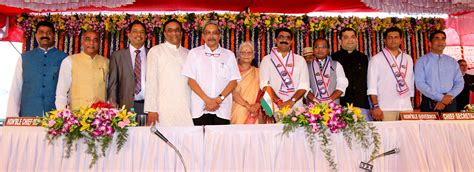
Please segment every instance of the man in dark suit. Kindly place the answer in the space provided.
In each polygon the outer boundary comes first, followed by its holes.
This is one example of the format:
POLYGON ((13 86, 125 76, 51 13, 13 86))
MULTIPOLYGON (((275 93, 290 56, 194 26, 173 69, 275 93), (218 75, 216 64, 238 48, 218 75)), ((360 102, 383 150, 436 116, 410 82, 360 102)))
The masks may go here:
POLYGON ((463 76, 464 81, 464 87, 460 94, 456 97, 457 107, 457 111, 459 111, 463 110, 466 105, 470 103, 470 91, 474 91, 474 75, 470 75, 466 73, 468 69, 468 67, 467 62, 463 59, 457 61, 460 67, 461 72, 463 76))
POLYGON ((146 71, 146 56, 149 50, 144 46, 146 39, 146 26, 142 23, 138 21, 134 21, 129 26, 127 35, 130 42, 130 47, 113 52, 110 58, 110 65, 109 86, 107 91, 108 95, 108 102, 120 108, 125 105, 127 109, 134 108, 137 114, 144 114, 144 98, 146 71))

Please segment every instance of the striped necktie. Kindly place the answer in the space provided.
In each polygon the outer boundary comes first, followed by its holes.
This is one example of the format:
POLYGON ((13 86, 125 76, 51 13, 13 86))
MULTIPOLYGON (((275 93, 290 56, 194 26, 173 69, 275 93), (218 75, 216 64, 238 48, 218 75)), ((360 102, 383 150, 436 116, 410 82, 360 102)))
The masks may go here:
POLYGON ((136 55, 135 58, 134 74, 135 78, 135 91, 134 89, 135 94, 138 94, 141 90, 141 65, 140 50, 135 50, 136 55))

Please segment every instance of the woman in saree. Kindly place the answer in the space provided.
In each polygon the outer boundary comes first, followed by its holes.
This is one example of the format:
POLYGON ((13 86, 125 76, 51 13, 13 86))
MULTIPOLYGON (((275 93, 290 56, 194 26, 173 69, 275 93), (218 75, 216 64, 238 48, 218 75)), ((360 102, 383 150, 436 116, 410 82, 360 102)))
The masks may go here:
POLYGON ((231 124, 251 124, 266 123, 262 115, 260 102, 261 96, 261 92, 259 86, 259 73, 258 68, 252 66, 252 62, 254 59, 254 48, 253 44, 247 41, 241 44, 239 48, 237 53, 238 57, 238 65, 240 73, 242 78, 235 90, 233 92, 233 101, 231 119, 231 124))

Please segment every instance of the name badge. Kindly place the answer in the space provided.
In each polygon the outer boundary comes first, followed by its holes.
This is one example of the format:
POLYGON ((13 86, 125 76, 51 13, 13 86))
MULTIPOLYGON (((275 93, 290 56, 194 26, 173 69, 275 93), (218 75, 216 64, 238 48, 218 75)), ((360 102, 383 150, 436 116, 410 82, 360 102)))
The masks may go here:
POLYGON ((474 120, 474 112, 446 112, 441 114, 441 118, 444 120, 474 120))
POLYGON ((40 125, 40 118, 34 117, 7 117, 5 123, 4 121, 4 126, 33 126, 35 127, 40 125))
POLYGON ((436 112, 400 112, 400 120, 438 120, 438 113, 436 112))

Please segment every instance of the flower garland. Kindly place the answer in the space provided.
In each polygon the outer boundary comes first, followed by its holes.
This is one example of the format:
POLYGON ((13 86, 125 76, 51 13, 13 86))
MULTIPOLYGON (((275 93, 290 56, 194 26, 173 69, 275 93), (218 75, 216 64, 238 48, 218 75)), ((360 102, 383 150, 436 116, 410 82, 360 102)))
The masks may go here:
POLYGON ((53 14, 44 15, 28 14, 27 13, 19 15, 16 20, 18 25, 24 30, 24 33, 27 37, 36 31, 36 23, 40 21, 47 20, 53 22, 57 31, 64 31, 67 35, 72 36, 79 35, 82 30, 93 29, 103 33, 105 31, 113 33, 119 32, 127 28, 130 23, 136 20, 143 22, 147 27, 147 32, 151 38, 153 33, 161 33, 162 29, 163 23, 170 19, 175 19, 183 23, 183 28, 185 32, 189 32, 193 30, 202 30, 206 22, 210 20, 216 20, 222 29, 234 29, 238 31, 242 31, 247 29, 251 30, 255 29, 271 31, 281 27, 286 27, 296 31, 302 31, 306 35, 315 31, 327 31, 340 30, 347 27, 352 28, 358 31, 382 31, 389 27, 396 26, 411 33, 420 31, 445 29, 445 20, 441 18, 377 18, 367 17, 363 18, 357 17, 325 17, 321 16, 317 17, 310 17, 306 15, 298 16, 292 16, 277 14, 266 14, 242 12, 240 13, 229 13, 219 14, 212 12, 205 14, 197 14, 193 13, 164 15, 160 14, 142 14, 138 15, 132 14, 113 14, 109 15, 97 14, 75 14, 71 15, 53 14))
POLYGON ((102 102, 97 102, 88 107, 73 111, 66 109, 47 112, 45 116, 41 118, 41 125, 47 129, 46 139, 51 143, 63 135, 64 145, 65 143, 65 157, 69 158, 73 149, 73 145, 80 139, 84 139, 87 146, 86 152, 92 156, 92 160, 89 166, 90 169, 101 156, 105 156, 107 150, 113 139, 114 133, 117 133, 117 153, 121 150, 127 140, 128 134, 128 127, 137 125, 134 119, 136 113, 129 112, 123 107, 122 109, 118 110, 109 105, 102 102), (99 153, 98 147, 100 147, 100 151, 99 153))
POLYGON ((330 136, 333 133, 337 133, 341 132, 349 148, 352 148, 352 143, 354 139, 357 143, 361 144, 362 148, 367 149, 373 146, 371 157, 375 157, 378 153, 380 148, 380 136, 375 127, 372 123, 367 123, 364 117, 361 113, 361 110, 349 104, 346 108, 333 102, 329 103, 313 104, 292 109, 288 108, 283 108, 276 113, 280 123, 285 124, 283 128, 283 134, 287 135, 291 132, 300 127, 305 128, 306 136, 311 147, 313 150, 314 143, 319 140, 320 146, 329 165, 333 170, 337 170, 337 164, 334 160, 333 152, 329 147, 331 143, 330 136))
MULTIPOLYGON (((79 53, 81 46, 79 41, 82 30, 90 28, 96 29, 100 32, 101 42, 99 50, 104 57, 108 57, 115 51, 128 46, 128 39, 126 35, 128 25, 135 20, 142 21, 147 27, 148 38, 145 45, 148 49, 163 42, 162 28, 165 21, 173 18, 183 23, 184 34, 183 46, 189 49, 197 47, 204 43, 200 32, 208 20, 216 20, 223 31, 221 41, 221 47, 236 50, 242 41, 248 40, 254 42, 255 56, 254 63, 258 66, 262 58, 269 53, 274 44, 273 40, 275 36, 274 29, 281 27, 287 27, 295 31, 295 39, 291 46, 296 54, 301 54, 304 47, 312 46, 313 40, 320 37, 326 38, 329 42, 331 51, 338 51, 340 43, 337 32, 346 27, 352 28, 359 32, 358 50, 370 57, 378 53, 383 45, 382 33, 386 28, 394 26, 400 27, 404 32, 403 51, 415 58, 420 57, 429 50, 428 35, 430 31, 445 29, 445 20, 441 18, 389 18, 367 17, 363 18, 357 17, 327 17, 291 16, 276 14, 266 14, 242 12, 232 14, 228 13, 222 14, 212 13, 198 14, 193 13, 164 15, 156 14, 143 14, 139 15, 129 14, 114 14, 110 15, 94 14, 74 14, 70 15, 52 14, 24 14, 17 16, 17 23, 24 31, 23 52, 33 49, 36 45, 34 36, 36 23, 43 20, 51 21, 59 32, 55 47, 69 54, 79 53)), ((420 104, 420 96, 417 92, 415 98, 417 108, 420 104)))

